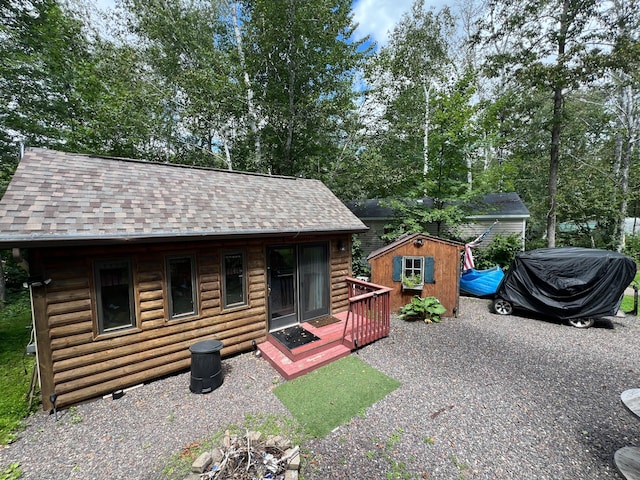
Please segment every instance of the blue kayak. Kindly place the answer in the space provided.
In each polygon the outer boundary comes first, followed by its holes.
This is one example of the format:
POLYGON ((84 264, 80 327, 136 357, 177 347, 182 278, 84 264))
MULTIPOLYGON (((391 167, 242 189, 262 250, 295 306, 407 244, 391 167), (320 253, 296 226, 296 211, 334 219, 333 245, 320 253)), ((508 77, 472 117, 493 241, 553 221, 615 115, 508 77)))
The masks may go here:
POLYGON ((460 293, 464 295, 470 295, 480 297, 492 297, 495 293, 504 276, 503 270, 497 265, 490 269, 483 270, 469 269, 463 272, 460 279, 460 293))

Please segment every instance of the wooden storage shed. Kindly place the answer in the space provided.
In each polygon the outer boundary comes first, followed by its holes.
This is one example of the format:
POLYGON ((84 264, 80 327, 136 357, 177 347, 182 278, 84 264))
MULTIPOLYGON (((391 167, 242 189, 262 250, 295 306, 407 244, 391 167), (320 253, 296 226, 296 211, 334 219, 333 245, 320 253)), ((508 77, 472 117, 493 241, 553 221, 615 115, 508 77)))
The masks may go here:
POLYGON ((351 273, 351 235, 367 229, 320 181, 51 151, 33 148, 26 151, 0 204, 0 248, 13 249, 15 257, 28 262, 43 409, 52 409, 51 394, 57 395, 57 407, 73 404, 190 368, 190 346, 202 340, 223 341, 222 356, 252 349, 272 331, 348 309, 349 291, 346 279, 351 273))
POLYGON ((461 255, 464 249, 463 244, 424 234, 418 233, 403 237, 388 245, 372 252, 367 259, 371 266, 371 281, 376 284, 383 285, 393 288, 390 300, 392 311, 396 311, 411 300, 414 295, 425 297, 435 296, 447 310, 444 316, 457 316, 459 304, 459 281, 461 270, 461 255))

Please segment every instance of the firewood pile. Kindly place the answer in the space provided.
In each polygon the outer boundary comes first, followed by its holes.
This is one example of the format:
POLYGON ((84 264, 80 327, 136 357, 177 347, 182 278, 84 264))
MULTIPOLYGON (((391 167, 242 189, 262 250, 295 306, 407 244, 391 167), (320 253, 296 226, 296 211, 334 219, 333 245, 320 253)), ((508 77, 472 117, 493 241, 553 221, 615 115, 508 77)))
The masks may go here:
POLYGON ((193 471, 200 474, 200 478, 204 480, 251 480, 266 479, 281 480, 298 477, 287 476, 287 470, 295 470, 296 475, 299 468, 299 446, 292 448, 290 440, 280 436, 272 436, 264 437, 260 432, 247 432, 245 436, 230 435, 227 430, 223 439, 221 446, 203 454, 194 462, 193 471))

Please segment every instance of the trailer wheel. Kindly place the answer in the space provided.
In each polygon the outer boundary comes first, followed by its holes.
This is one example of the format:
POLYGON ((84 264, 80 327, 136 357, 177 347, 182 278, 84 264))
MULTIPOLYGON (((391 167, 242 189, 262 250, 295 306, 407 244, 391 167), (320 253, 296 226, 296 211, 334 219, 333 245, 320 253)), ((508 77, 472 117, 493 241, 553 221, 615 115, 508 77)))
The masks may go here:
POLYGON ((513 311, 513 307, 511 303, 501 298, 496 298, 493 303, 493 309, 495 313, 502 315, 510 315, 513 311))
POLYGON ((595 322, 596 321, 592 318, 576 318, 572 319, 567 320, 571 326, 578 328, 589 328, 593 326, 595 322))

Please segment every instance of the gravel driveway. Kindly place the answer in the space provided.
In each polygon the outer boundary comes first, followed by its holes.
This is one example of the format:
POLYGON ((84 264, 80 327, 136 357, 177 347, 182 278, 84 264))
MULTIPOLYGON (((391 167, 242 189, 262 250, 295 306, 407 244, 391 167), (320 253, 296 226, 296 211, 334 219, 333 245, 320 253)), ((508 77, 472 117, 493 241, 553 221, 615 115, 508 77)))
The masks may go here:
MULTIPOLYGON (((640 423, 627 412, 619 401, 621 391, 640 386, 640 325, 636 317, 602 319, 586 331, 551 322, 490 314, 487 301, 462 297, 459 319, 445 319, 441 324, 405 323, 393 319, 391 336, 359 350, 359 358, 402 382, 402 386, 366 411, 366 417, 357 417, 326 437, 302 445, 315 461, 303 473, 306 479, 348 478, 356 479, 414 478, 443 479, 621 479, 611 461, 615 450, 626 445, 640 445, 640 423)), ((241 424, 246 414, 274 413, 287 416, 287 412, 270 390, 280 377, 262 360, 249 353, 222 360, 226 372, 223 386, 208 395, 190 394, 188 371, 131 391, 119 400, 97 400, 60 413, 59 421, 42 412, 34 415, 17 442, 0 450, 0 468, 18 460, 27 479, 156 479, 171 454, 231 423, 241 424)))

